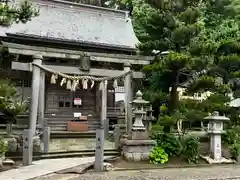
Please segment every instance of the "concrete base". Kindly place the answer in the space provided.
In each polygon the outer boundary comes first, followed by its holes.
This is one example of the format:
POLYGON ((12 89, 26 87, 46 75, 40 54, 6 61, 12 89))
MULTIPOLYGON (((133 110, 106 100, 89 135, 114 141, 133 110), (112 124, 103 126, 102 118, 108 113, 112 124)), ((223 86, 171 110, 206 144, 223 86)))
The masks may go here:
POLYGON ((217 160, 213 159, 209 156, 200 156, 201 158, 205 160, 210 164, 231 164, 236 163, 236 161, 231 159, 227 159, 223 157, 220 158, 220 160, 217 160))
POLYGON ((128 140, 130 139, 123 141, 123 146, 122 153, 126 160, 131 161, 142 161, 149 160, 149 156, 152 149, 155 145, 155 141, 149 140, 128 140))
MULTIPOLYGON (((33 139, 33 152, 43 152, 43 148, 41 142, 40 137, 36 136, 34 136, 33 139)), ((23 150, 23 140, 21 136, 19 139, 18 148, 18 150, 16 151, 22 152, 23 150)))

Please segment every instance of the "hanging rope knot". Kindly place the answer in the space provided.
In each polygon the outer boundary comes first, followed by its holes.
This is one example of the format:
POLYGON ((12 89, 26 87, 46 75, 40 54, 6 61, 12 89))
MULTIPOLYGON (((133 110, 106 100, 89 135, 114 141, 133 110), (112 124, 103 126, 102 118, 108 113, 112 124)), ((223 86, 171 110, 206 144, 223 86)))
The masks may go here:
POLYGON ((103 90, 104 86, 103 82, 100 82, 99 86, 99 90, 103 90))
POLYGON ((83 89, 88 89, 88 79, 82 79, 82 83, 83 89))
POLYGON ((94 86, 95 82, 92 80, 91 81, 91 90, 94 86))
POLYGON ((76 91, 76 88, 78 84, 78 80, 73 80, 72 86, 71 90, 74 91, 76 91))
POLYGON ((51 77, 51 84, 56 84, 57 75, 54 75, 54 73, 51 77))
POLYGON ((113 86, 114 89, 118 87, 118 84, 117 79, 114 79, 113 86))
POLYGON ((62 85, 66 83, 66 78, 62 78, 60 85, 60 86, 64 86, 62 85))
POLYGON ((72 84, 71 81, 72 80, 68 80, 67 82, 66 89, 71 90, 72 85, 70 84, 72 84))

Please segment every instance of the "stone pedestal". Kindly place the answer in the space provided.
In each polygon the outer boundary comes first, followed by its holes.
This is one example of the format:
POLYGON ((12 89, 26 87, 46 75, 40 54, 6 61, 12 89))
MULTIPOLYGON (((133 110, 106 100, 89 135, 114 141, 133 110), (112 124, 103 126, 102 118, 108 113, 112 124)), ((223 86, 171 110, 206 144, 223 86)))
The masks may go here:
POLYGON ((132 161, 136 161, 134 162, 140 161, 144 161, 149 159, 149 156, 151 151, 155 144, 155 142, 151 140, 132 140, 128 139, 124 141, 123 146, 123 156, 127 159, 125 160, 132 161))
POLYGON ((42 146, 41 145, 41 141, 39 136, 34 136, 33 139, 33 152, 42 152, 43 150, 42 146))
POLYGON ((145 140, 149 139, 148 133, 146 129, 142 129, 134 130, 133 128, 132 133, 132 137, 128 139, 137 140, 145 140))
MULTIPOLYGON (((33 140, 33 150, 31 150, 35 153, 43 152, 43 148, 40 137, 38 136, 34 136, 32 140, 33 140)), ((18 143, 18 147, 17 151, 22 152, 23 152, 23 143, 24 145, 23 138, 25 137, 21 136, 18 141, 19 141, 18 143)))
POLYGON ((136 95, 138 97, 132 102, 133 108, 133 112, 135 116, 135 120, 133 126, 132 124, 132 129, 131 136, 128 136, 128 138, 122 140, 123 145, 122 146, 122 153, 126 160, 131 161, 142 161, 149 160, 149 156, 152 149, 155 145, 155 141, 149 140, 149 137, 147 129, 145 128, 142 119, 146 116, 146 112, 144 109, 144 105, 150 104, 149 103, 149 102, 142 99, 142 94, 139 90, 136 95))
POLYGON ((212 136, 212 140, 211 144, 212 142, 211 148, 212 146, 211 157, 212 157, 217 160, 220 160, 222 156, 221 143, 221 134, 213 134, 212 136))
POLYGON ((17 140, 13 137, 8 137, 4 139, 8 142, 8 152, 16 152, 17 150, 17 146, 18 148, 17 144, 17 140))

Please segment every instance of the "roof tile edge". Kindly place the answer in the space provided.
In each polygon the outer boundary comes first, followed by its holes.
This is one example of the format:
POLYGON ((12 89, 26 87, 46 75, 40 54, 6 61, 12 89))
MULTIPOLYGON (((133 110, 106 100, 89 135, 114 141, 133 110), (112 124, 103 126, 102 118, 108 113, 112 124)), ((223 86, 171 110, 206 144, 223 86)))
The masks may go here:
POLYGON ((64 6, 66 9, 67 5, 69 8, 73 7, 78 8, 82 8, 86 10, 94 10, 100 12, 98 13, 111 14, 115 14, 119 16, 117 17, 128 18, 129 18, 129 14, 128 11, 126 11, 114 9, 91 5, 78 3, 66 1, 67 0, 32 0, 32 2, 43 4, 50 5, 64 6))

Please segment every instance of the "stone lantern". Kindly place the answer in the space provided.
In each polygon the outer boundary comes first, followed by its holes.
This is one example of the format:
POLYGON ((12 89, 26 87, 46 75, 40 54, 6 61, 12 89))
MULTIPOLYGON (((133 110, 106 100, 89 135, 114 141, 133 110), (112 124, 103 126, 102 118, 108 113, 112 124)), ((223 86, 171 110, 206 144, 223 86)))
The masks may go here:
POLYGON ((141 91, 138 91, 136 94, 136 99, 131 102, 132 103, 133 111, 134 116, 135 114, 135 118, 134 122, 132 126, 132 139, 147 139, 147 132, 145 127, 143 123, 143 118, 146 117, 146 112, 144 108, 148 103, 149 105, 149 101, 145 101, 142 97, 142 95, 141 91))
POLYGON ((133 135, 127 138, 129 139, 124 139, 123 144, 123 154, 126 159, 130 161, 137 161, 148 160, 149 158, 150 151, 151 151, 155 144, 155 142, 149 139, 148 133, 143 123, 143 119, 146 115, 146 111, 145 111, 144 107, 150 103, 142 98, 142 94, 139 90, 136 94, 136 99, 131 102, 133 107, 133 112, 135 116, 135 120, 132 126, 132 131, 131 135, 133 135))
POLYGON ((208 128, 208 132, 210 139, 210 152, 211 158, 215 160, 216 161, 221 161, 222 159, 221 141, 221 134, 224 133, 223 128, 223 123, 229 121, 230 119, 224 116, 220 116, 219 113, 220 112, 214 111, 211 115, 205 118, 204 119, 209 121, 208 128))

